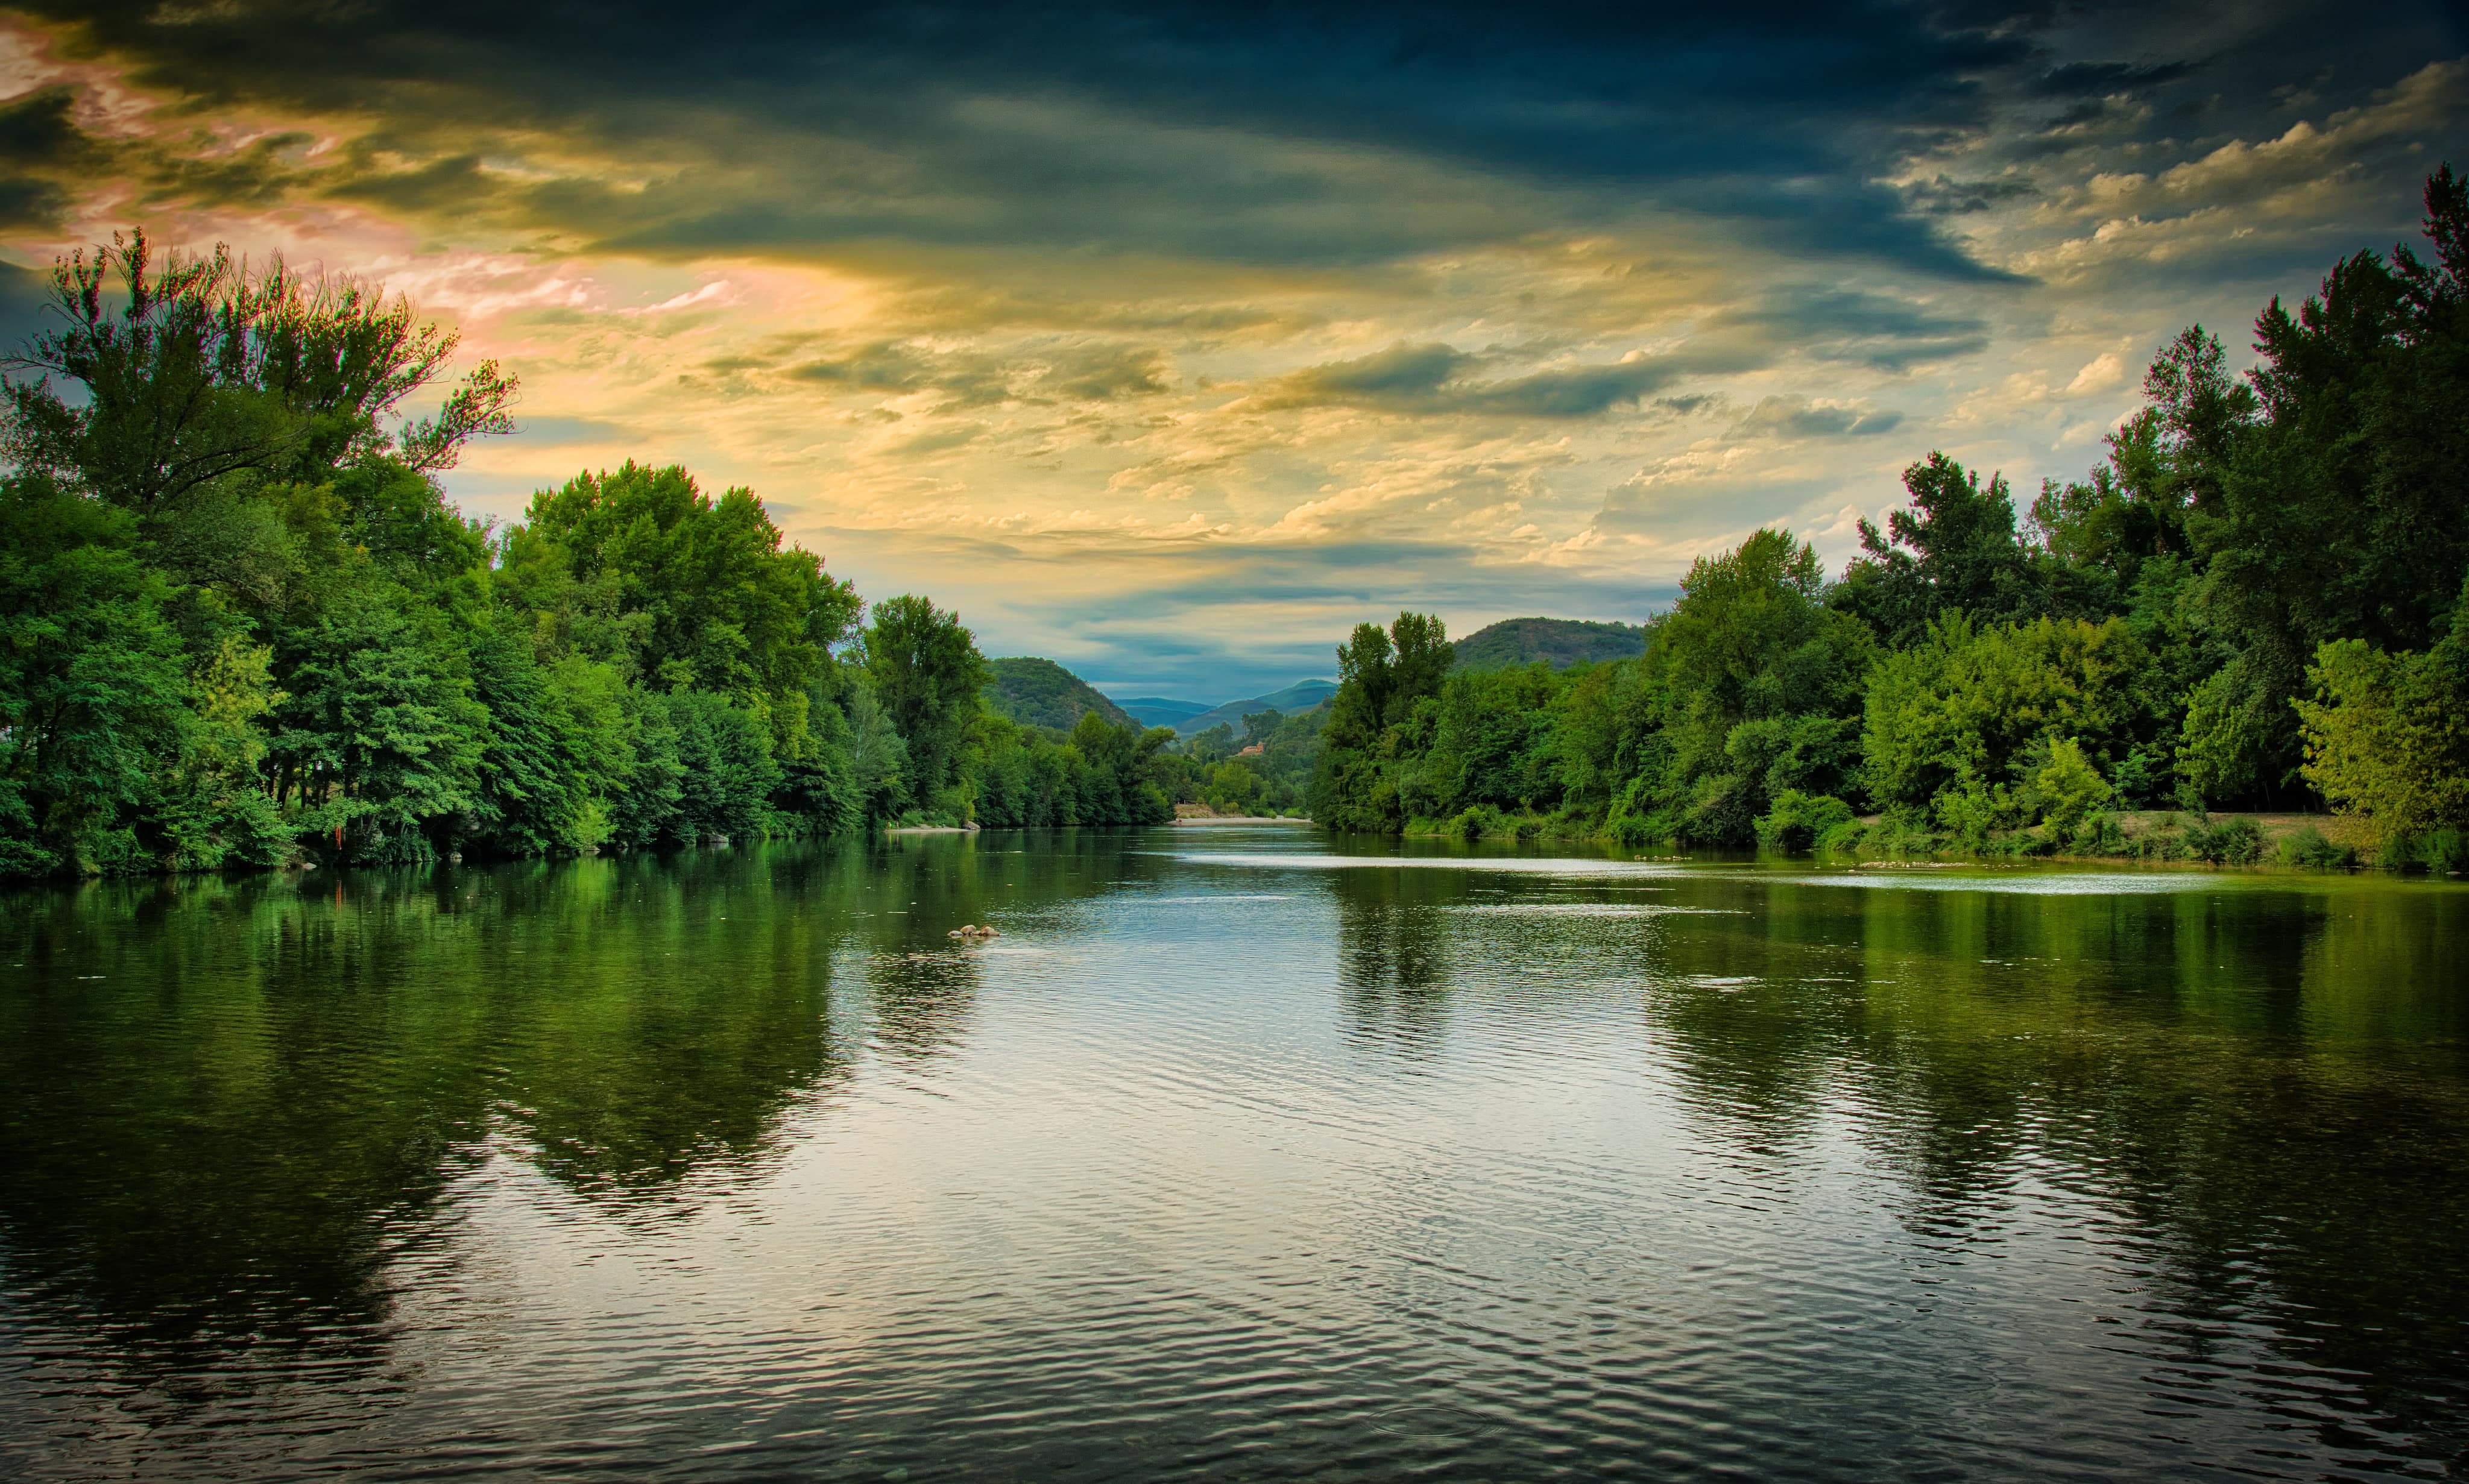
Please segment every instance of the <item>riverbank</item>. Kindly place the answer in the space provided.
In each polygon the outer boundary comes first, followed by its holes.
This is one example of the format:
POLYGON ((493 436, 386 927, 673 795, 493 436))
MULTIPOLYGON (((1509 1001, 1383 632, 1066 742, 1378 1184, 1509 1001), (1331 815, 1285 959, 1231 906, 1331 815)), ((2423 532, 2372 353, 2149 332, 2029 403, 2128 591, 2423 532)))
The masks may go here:
MULTIPOLYGON (((1764 848, 1828 858, 1904 862, 2026 859, 2117 863, 2273 864, 2310 869, 2422 869, 2442 875, 2469 871, 2469 838, 2454 831, 2394 841, 2379 840, 2369 821, 2353 816, 2296 813, 2210 813, 2154 810, 2097 813, 2065 828, 2051 824, 1962 830, 1935 827, 1914 813, 1792 821, 1770 815, 1758 823, 1764 848)), ((1656 842, 1629 835, 1607 821, 1482 809, 1445 819, 1416 819, 1401 832, 1406 837, 1530 841, 1548 840, 1635 846, 1656 842)))

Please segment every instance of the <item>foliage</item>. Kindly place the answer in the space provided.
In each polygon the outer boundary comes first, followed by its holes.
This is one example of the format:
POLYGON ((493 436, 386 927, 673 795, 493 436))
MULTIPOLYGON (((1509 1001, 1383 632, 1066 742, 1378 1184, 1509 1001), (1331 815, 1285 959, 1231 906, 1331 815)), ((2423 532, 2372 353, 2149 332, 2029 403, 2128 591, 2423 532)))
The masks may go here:
POLYGON ((1534 617, 1502 620, 1452 644, 1455 667, 1471 670, 1499 669, 1542 661, 1558 670, 1578 663, 1594 664, 1639 655, 1645 651, 1647 637, 1645 626, 1534 617))
POLYGON ((992 715, 985 719, 981 755, 972 768, 978 783, 977 818, 986 825, 1019 827, 1157 824, 1173 818, 1173 805, 1160 780, 1173 730, 1115 723, 1094 712, 1084 713, 1064 741, 992 715))
POLYGON ((2464 624, 2427 653, 2387 653, 2356 638, 2323 644, 2307 673, 2314 696, 2296 703, 2307 748, 2303 775, 2337 806, 2366 817, 2386 838, 2469 825, 2469 634, 2464 624))
POLYGON ((1862 752, 1868 789, 1882 804, 1921 805, 1966 778, 1961 788, 2022 782, 2027 762, 2037 763, 2060 740, 2103 771, 2116 766, 2155 732, 2159 706, 2147 692, 2148 651, 2123 621, 2042 620, 1978 629, 1960 612, 1934 621, 1920 643, 1881 660, 1867 689, 1862 752))
POLYGON ((1402 611, 1388 629, 1362 623, 1339 651, 1340 688, 1331 698, 1309 796, 1312 818, 1333 829, 1397 833, 1408 818, 1399 792, 1399 767, 1427 749, 1435 707, 1452 659, 1442 622, 1435 617, 1402 611))
POLYGON ((877 605, 863 640, 864 669, 888 720, 906 743, 902 781, 908 801, 929 810, 942 804, 958 779, 962 749, 981 710, 981 696, 988 672, 972 635, 954 613, 938 608, 928 599, 907 594, 877 605))
POLYGON ((2357 864, 2357 852, 2352 848, 2334 844, 2316 826, 2306 825, 2285 834, 2276 842, 2275 855, 2283 864, 2325 869, 2348 868, 2357 864))
MULTIPOLYGON (((1840 796, 1859 792, 1858 743, 1861 678, 1869 668, 1875 645, 1866 625, 1828 606, 1814 549, 1780 530, 1761 530, 1730 555, 1694 563, 1673 610, 1658 622, 1636 686, 1604 688, 1599 698, 1621 707, 1614 759, 1629 758, 1630 782, 1612 809, 1614 828, 1629 837, 1744 846, 1773 799, 1788 791, 1840 796)), ((1581 762, 1563 773, 1583 773, 1590 765, 1581 762)))
POLYGON ((1112 701, 1064 667, 1051 660, 1034 657, 1004 657, 988 661, 989 679, 985 691, 986 706, 1014 722, 1067 731, 1074 725, 1081 715, 1094 712, 1116 725, 1128 724, 1133 719, 1112 701))
MULTIPOLYGON (((2384 859, 2455 869, 2469 818, 2469 188, 2446 166, 2426 183, 2428 257, 2406 245, 2342 259, 2313 296, 2256 318, 2256 368, 2234 376, 2220 339, 2195 325, 2157 350, 2134 412, 2081 479, 2044 480, 2023 513, 2007 483, 1933 450, 1904 469, 1905 506, 1860 527, 1861 553, 1830 583, 1811 544, 1773 529, 1693 564, 1672 607, 1639 628, 1515 619, 1451 646, 1438 618, 1409 611, 1349 635, 1327 703, 1219 708, 1178 745, 1045 660, 986 661, 958 615, 913 594, 873 607, 786 538, 750 491, 705 494, 682 468, 630 463, 541 491, 502 533, 465 519, 434 477, 472 438, 509 430, 515 384, 490 364, 442 389, 453 337, 362 286, 209 257, 157 259, 141 237, 61 261, 51 283, 57 323, 22 348, 0 412, 0 874, 207 869, 322 855, 350 861, 680 847, 723 836, 849 829, 900 818, 1026 826, 1156 823, 1183 803, 1242 812, 1300 808, 1335 830, 1583 833, 1735 848, 2086 852, 2243 862, 2263 853, 2253 822, 2204 810, 2336 806, 2371 823, 2384 859), (2174 804, 2187 817, 2147 829, 2116 812, 2174 804), (404 422, 402 409, 444 390, 437 414, 404 422)), ((2340 850, 2299 832, 2286 858, 2337 864, 2340 850)))
POLYGON ((1853 810, 1841 800, 1829 795, 1811 795, 1788 788, 1775 796, 1768 811, 1755 822, 1758 843, 1765 849, 1795 852, 1810 850, 1827 838, 1845 839, 1838 832, 1857 821, 1853 810))
POLYGON ((2079 742, 2069 738, 2051 741, 2046 747, 2046 761, 2029 774, 2029 788, 2038 811, 2052 830, 2069 837, 2087 818, 2112 803, 2115 790, 2088 759, 2079 742))
POLYGON ((448 467, 470 437, 510 431, 515 383, 486 361, 449 396, 438 417, 388 432, 381 421, 440 376, 456 344, 453 334, 419 323, 411 307, 347 281, 303 279, 277 260, 253 272, 220 247, 203 258, 172 255, 158 265, 142 232, 55 263, 47 297, 60 327, 33 334, 11 362, 39 375, 8 382, 7 451, 21 470, 51 474, 105 501, 141 514, 242 473, 298 480, 392 452, 418 472, 448 467))

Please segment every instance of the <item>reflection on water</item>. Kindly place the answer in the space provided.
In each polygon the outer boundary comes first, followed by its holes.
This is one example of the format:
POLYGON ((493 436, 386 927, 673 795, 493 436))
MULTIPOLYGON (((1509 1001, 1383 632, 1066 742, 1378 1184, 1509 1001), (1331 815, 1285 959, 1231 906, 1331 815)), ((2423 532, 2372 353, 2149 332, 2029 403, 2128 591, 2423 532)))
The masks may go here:
POLYGON ((2469 1467, 2469 893, 2448 884, 2267 874, 1847 871, 1519 856, 1258 831, 995 834, 388 875, 104 885, 8 898, 0 964, 0 1468, 26 1477, 658 1473, 752 1477, 1566 1476, 2180 1473, 2442 1477, 2469 1467))

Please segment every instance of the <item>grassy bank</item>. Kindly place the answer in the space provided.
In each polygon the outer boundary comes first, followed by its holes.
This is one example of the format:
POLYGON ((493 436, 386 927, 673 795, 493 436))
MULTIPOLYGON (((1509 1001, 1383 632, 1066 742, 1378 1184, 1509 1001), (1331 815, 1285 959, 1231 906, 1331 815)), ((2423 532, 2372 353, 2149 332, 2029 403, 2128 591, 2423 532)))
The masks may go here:
MULTIPOLYGON (((1761 846, 1770 852, 1858 860, 2065 859, 2284 866, 2334 870, 2375 868, 2457 874, 2469 869, 2469 833, 2448 831, 2379 842, 2367 821, 2346 816, 2295 813, 2207 813, 2169 810, 2094 812, 2072 824, 1962 832, 1934 827, 1917 814, 1904 812, 1828 819, 1761 819, 1761 846)), ((1665 844, 1628 837, 1601 817, 1502 810, 1479 806, 1445 819, 1415 819, 1405 829, 1409 836, 1523 842, 1557 840, 1601 844, 1665 844)))

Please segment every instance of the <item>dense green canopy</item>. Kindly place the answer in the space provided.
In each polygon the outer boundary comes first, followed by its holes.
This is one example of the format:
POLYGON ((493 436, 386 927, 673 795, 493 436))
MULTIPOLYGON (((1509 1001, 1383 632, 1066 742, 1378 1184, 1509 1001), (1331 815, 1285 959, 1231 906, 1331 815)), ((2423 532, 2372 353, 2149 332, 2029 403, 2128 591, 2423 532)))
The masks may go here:
POLYGON ((2432 262, 2406 247, 2344 259, 2301 306, 2272 303, 2255 322, 2256 369, 2232 378, 2220 341, 2196 326, 2160 350, 2144 383, 2148 405, 2111 435, 2107 458, 2079 482, 2047 482, 2021 516, 2007 484, 1933 451, 1904 471, 1909 506, 1861 529, 1863 555, 1828 583, 1810 546, 1771 529, 1692 569, 1673 608, 1650 624, 1644 655, 1556 671, 1545 665, 1404 682, 1390 652, 1432 621, 1403 614, 1390 636, 1367 624, 1338 652, 1345 675, 1316 775, 1315 815, 1348 828, 1392 830, 1450 821, 1463 833, 1524 825, 1711 844, 1802 842, 1881 810, 1891 836, 1979 847, 2036 826, 2029 848, 2115 846, 2114 807, 2344 808, 2369 815, 2388 838, 2469 828, 2469 664, 2460 628, 2469 557, 2469 191, 2447 166, 2426 187, 2432 262))

